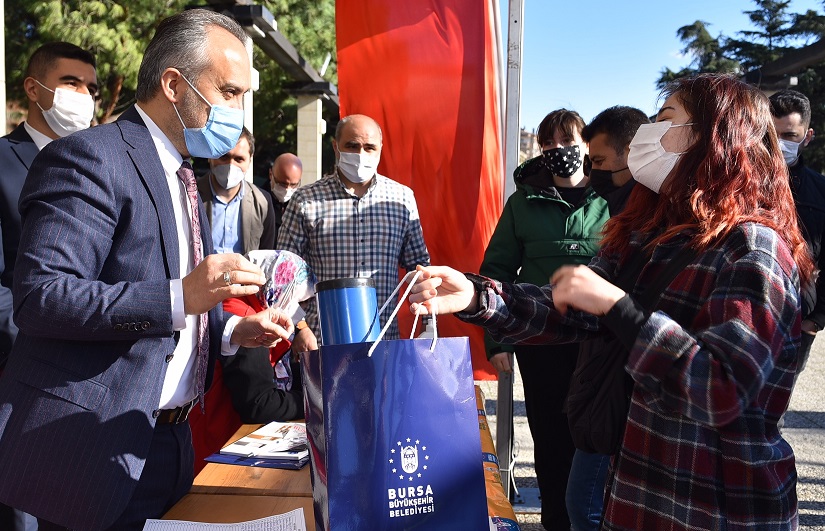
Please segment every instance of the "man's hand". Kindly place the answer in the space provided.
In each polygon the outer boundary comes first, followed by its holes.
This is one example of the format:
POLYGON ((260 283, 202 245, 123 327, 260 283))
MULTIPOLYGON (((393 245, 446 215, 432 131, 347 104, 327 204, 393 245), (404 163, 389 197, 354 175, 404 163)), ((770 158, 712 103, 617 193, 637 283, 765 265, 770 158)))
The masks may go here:
POLYGON ((820 329, 818 325, 814 321, 808 320, 803 320, 801 323, 802 332, 811 335, 816 335, 820 329))
POLYGON ((584 311, 597 316, 603 316, 625 295, 624 291, 609 282, 584 265, 577 266, 563 266, 554 272, 551 278, 553 301, 557 310, 563 314, 570 308, 584 311))
POLYGON ((228 253, 209 255, 189 274, 182 279, 182 285, 184 301, 184 310, 187 315, 194 315, 205 313, 227 298, 255 294, 266 280, 260 268, 239 254, 228 253))
POLYGON ((419 265, 416 269, 422 273, 412 288, 408 299, 411 304, 410 309, 413 314, 446 314, 464 311, 475 313, 477 309, 477 294, 471 281, 462 273, 448 267, 440 266, 430 266, 426 267, 419 265))
POLYGON ((292 349, 295 354, 298 354, 302 352, 313 351, 318 349, 318 342, 312 330, 308 327, 304 327, 296 332, 292 342, 292 349))
POLYGON ((283 339, 288 339, 295 328, 289 316, 276 309, 268 308, 258 313, 243 318, 235 325, 230 341, 233 344, 249 348, 262 347, 270 348, 283 339))
POLYGON ((493 367, 499 372, 512 373, 513 371, 512 357, 512 353, 508 352, 500 352, 493 355, 489 360, 493 367))

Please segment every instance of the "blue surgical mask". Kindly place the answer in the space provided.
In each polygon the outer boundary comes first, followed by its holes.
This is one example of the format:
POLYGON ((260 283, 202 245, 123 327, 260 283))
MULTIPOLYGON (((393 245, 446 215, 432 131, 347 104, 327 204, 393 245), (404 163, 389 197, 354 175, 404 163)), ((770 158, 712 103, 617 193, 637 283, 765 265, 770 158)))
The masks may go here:
POLYGON ((211 159, 218 159, 235 147, 240 137, 244 123, 244 110, 218 105, 212 105, 194 86, 182 73, 183 78, 201 99, 210 106, 210 112, 206 124, 200 128, 187 128, 174 104, 173 106, 184 128, 184 137, 186 146, 190 156, 211 159))

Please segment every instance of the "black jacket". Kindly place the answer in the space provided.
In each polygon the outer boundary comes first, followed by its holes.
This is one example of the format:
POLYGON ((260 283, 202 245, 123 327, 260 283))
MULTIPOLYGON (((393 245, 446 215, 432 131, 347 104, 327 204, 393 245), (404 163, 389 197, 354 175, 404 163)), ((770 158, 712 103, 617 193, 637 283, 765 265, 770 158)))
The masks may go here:
MULTIPOLYGON (((790 182, 795 204, 805 239, 817 268, 821 270, 825 269, 825 256, 822 252, 822 242, 825 231, 825 177, 805 165, 801 157, 794 166, 789 168, 791 178, 790 182)), ((815 284, 803 288, 803 294, 802 314, 804 319, 812 320, 821 328, 825 328, 825 276, 820 275, 815 284)))
POLYGON ((262 347, 254 348, 241 347, 235 355, 220 358, 223 366, 223 381, 230 391, 233 405, 244 423, 267 423, 273 421, 286 421, 302 418, 304 413, 303 404, 303 392, 300 367, 298 363, 292 362, 293 383, 291 391, 283 391, 278 389, 273 379, 273 372, 268 349, 262 347))

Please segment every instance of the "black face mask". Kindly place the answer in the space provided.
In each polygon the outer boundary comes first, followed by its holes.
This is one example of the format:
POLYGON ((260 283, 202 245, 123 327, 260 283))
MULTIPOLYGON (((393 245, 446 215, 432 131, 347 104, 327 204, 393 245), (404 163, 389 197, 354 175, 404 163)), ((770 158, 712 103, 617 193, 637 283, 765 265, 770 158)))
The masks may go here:
POLYGON ((608 194, 620 188, 613 183, 612 174, 629 169, 626 167, 621 169, 613 171, 597 169, 591 169, 589 174, 590 180, 590 185, 599 196, 606 198, 608 194))
POLYGON ((543 162, 552 175, 564 178, 571 178, 582 165, 582 159, 581 150, 579 145, 573 145, 543 151, 543 162))

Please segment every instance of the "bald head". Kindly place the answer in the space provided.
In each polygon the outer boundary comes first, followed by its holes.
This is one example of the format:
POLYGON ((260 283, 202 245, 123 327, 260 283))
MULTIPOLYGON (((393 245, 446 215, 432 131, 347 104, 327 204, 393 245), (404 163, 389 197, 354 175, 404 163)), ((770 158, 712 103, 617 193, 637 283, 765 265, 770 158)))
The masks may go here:
POLYGON ((302 162, 297 156, 291 153, 284 153, 276 158, 270 171, 270 183, 273 190, 276 184, 284 188, 296 188, 299 186, 302 174, 302 162))
MULTIPOLYGON (((375 120, 365 115, 355 115, 344 117, 336 128, 336 136, 332 142, 336 157, 336 163, 339 173, 351 185, 357 184, 362 188, 361 192, 365 191, 379 163, 382 149, 382 133, 380 127, 375 120), (366 165, 360 168, 342 169, 341 159, 343 154, 358 154, 361 158, 359 164, 367 160, 366 165), (355 172, 359 172, 357 176, 355 172)), ((351 155, 346 155, 349 159, 351 155)))
POLYGON ((380 127, 374 119, 368 116, 360 114, 355 114, 342 118, 337 124, 334 137, 336 141, 340 143, 343 134, 351 129, 366 129, 376 131, 379 139, 382 140, 383 135, 380 127))

